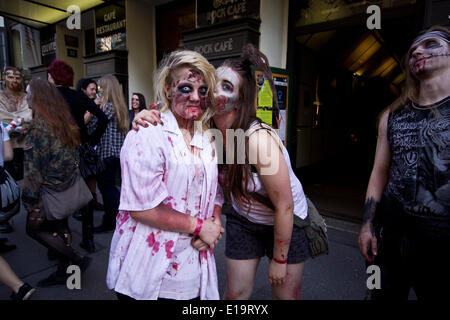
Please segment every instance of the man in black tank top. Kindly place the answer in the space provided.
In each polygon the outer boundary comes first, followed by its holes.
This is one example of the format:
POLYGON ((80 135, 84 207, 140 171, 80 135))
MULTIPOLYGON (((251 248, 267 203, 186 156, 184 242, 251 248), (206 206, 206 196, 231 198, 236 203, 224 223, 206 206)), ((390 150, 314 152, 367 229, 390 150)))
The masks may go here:
POLYGON ((414 41, 406 56, 405 65, 407 84, 404 95, 382 114, 379 126, 379 134, 374 165, 367 189, 365 211, 359 239, 359 248, 368 263, 380 267, 380 280, 370 292, 373 300, 408 300, 409 290, 413 288, 418 299, 431 300, 448 298, 450 282, 448 256, 450 245, 450 31, 443 27, 432 27, 414 41))

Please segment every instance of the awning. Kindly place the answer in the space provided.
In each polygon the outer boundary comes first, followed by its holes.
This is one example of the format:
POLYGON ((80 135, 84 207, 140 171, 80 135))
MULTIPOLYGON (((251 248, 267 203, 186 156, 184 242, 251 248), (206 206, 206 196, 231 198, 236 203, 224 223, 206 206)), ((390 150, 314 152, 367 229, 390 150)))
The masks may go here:
POLYGON ((116 1, 100 0, 0 0, 0 16, 2 16, 9 19, 37 29, 56 23, 65 19, 71 15, 67 12, 67 8, 72 5, 75 5, 79 7, 81 12, 83 12, 104 3, 113 3, 116 1))

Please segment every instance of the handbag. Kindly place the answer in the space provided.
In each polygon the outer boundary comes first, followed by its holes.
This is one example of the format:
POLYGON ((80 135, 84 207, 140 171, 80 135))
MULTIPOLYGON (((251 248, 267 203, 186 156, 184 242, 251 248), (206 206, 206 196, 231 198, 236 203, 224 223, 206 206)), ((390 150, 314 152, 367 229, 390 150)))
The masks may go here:
POLYGON ((7 170, 0 166, 0 223, 6 222, 11 218, 20 212, 20 203, 21 189, 18 185, 14 179, 7 170))
POLYGON ((88 204, 93 199, 92 194, 81 175, 78 166, 77 166, 71 178, 66 182, 56 185, 43 184, 41 187, 42 195, 41 197, 42 201, 42 206, 48 220, 60 220, 68 217, 88 204))
MULTIPOLYGON (((329 250, 327 231, 325 221, 318 211, 317 209, 310 199, 306 197, 306 199, 308 206, 308 216, 304 220, 294 214, 294 225, 300 228, 304 229, 309 245, 309 252, 312 259, 324 254, 328 254, 329 250)), ((256 200, 274 211, 276 209, 270 199, 258 193, 254 192, 249 194, 256 200)))
POLYGON ((88 179, 90 177, 95 176, 101 173, 104 169, 104 165, 102 161, 99 161, 99 158, 94 148, 88 143, 84 143, 79 147, 80 167, 80 171, 81 175, 84 179, 88 179))

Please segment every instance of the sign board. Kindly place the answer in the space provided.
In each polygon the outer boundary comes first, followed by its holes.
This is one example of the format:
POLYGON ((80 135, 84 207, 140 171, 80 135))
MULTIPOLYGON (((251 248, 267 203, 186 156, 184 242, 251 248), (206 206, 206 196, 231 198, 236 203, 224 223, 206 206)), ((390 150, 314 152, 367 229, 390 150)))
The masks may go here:
POLYGON ((244 46, 246 38, 245 39, 245 34, 241 33, 242 34, 238 34, 230 35, 213 37, 190 42, 185 44, 185 48, 196 51, 205 56, 208 60, 215 59, 223 57, 227 57, 240 54, 243 46, 244 46))
POLYGON ((260 12, 260 0, 196 0, 197 23, 197 27, 202 27, 217 24, 223 22, 246 17, 259 18, 260 12))
POLYGON ((286 70, 272 68, 272 73, 275 91, 276 92, 272 92, 268 80, 264 78, 263 72, 255 69, 254 76, 257 87, 257 92, 258 92, 255 104, 257 111, 257 116, 264 122, 276 129, 279 129, 279 135, 284 144, 287 145, 288 127, 288 122, 289 90, 289 79, 290 77, 286 70), (275 99, 278 103, 278 110, 274 103, 275 99))
POLYGON ((102 52, 112 50, 122 50, 126 49, 126 23, 125 8, 122 6, 112 4, 95 10, 95 18, 96 26, 95 31, 96 37, 97 51, 102 52))
POLYGON ((67 56, 70 57, 77 58, 77 50, 75 49, 67 48, 67 56))
POLYGON ((48 55, 55 54, 57 49, 56 42, 56 40, 51 40, 53 41, 42 43, 41 46, 41 52, 42 56, 46 56, 48 55))

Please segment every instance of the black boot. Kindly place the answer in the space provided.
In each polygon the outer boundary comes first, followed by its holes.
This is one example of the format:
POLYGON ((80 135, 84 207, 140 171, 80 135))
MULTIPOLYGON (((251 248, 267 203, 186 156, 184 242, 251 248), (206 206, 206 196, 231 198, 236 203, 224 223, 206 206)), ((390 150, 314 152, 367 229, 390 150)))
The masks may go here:
POLYGON ((82 228, 82 241, 79 246, 84 249, 89 253, 95 252, 94 234, 93 217, 94 204, 94 200, 91 200, 87 206, 82 209, 83 213, 82 228))
POLYGON ((68 276, 67 271, 67 269, 70 264, 69 260, 66 258, 59 257, 59 261, 57 269, 54 273, 51 274, 47 277, 38 281, 37 286, 43 288, 58 285, 65 285, 67 281, 68 276))
POLYGON ((93 193, 94 203, 94 210, 99 211, 104 211, 105 209, 103 204, 98 202, 97 195, 96 193, 93 193))
POLYGON ((8 221, 0 223, 0 233, 9 233, 13 231, 14 230, 12 226, 10 225, 8 221))

